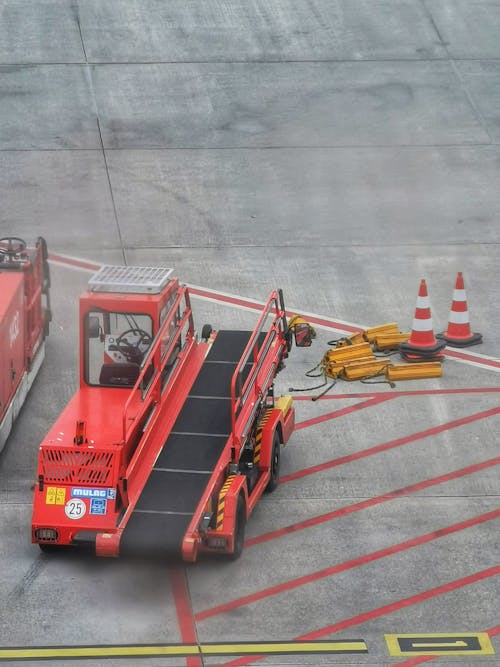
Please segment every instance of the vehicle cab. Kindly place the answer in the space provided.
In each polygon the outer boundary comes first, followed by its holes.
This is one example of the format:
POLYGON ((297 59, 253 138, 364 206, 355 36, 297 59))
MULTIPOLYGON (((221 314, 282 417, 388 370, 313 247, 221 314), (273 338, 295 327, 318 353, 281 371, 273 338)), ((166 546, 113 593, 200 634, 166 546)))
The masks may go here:
POLYGON ((154 457, 156 446, 153 424, 165 414, 167 400, 182 378, 184 368, 189 364, 196 341, 188 290, 172 274, 171 268, 111 266, 105 265, 90 279, 87 291, 80 297, 80 377, 79 388, 40 445, 33 514, 32 540, 41 545, 67 545, 85 541, 90 533, 115 529, 118 517, 128 508, 129 494, 135 493, 138 458, 154 457))

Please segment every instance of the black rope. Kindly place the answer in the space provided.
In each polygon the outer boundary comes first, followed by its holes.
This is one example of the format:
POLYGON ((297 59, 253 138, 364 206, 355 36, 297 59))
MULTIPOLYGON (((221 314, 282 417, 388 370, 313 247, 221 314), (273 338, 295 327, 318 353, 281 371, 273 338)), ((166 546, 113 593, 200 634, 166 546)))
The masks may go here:
POLYGON ((393 382, 387 379, 381 380, 371 380, 371 378, 377 377, 377 375, 373 375, 371 376, 367 376, 366 378, 362 378, 361 377, 360 382, 367 384, 374 384, 381 383, 381 384, 385 383, 390 384, 391 388, 395 388, 396 384, 393 382))
POLYGON ((337 381, 337 378, 335 378, 331 384, 329 384, 325 390, 319 394, 311 398, 312 401, 316 401, 317 400, 326 394, 330 389, 334 387, 337 381))
POLYGON ((324 387, 327 382, 325 378, 325 381, 321 384, 316 386, 310 387, 298 388, 290 387, 289 386, 288 391, 293 392, 301 392, 310 391, 324 387))
POLYGON ((320 377, 325 375, 325 373, 323 369, 320 373, 314 374, 313 375, 313 371, 314 371, 322 366, 322 362, 320 362, 314 367, 305 373, 306 378, 307 377, 320 377))
POLYGON ((374 356, 377 358, 382 358, 390 356, 392 356, 398 353, 398 350, 391 350, 393 351, 388 350, 386 351, 379 351, 380 353, 378 354, 374 352, 374 356))
POLYGON ((322 384, 310 387, 300 388, 289 387, 288 391, 293 392, 297 392, 312 391, 318 389, 320 389, 326 385, 327 385, 323 392, 318 395, 311 398, 312 402, 317 400, 328 392, 335 385, 337 381, 337 377, 335 377, 331 383, 328 383, 327 374, 323 372, 319 374, 311 375, 311 372, 321 366, 321 362, 309 371, 305 373, 306 376, 311 377, 319 377, 323 376, 324 380, 322 384))
POLYGON ((327 341, 327 345, 332 346, 336 345, 340 342, 345 342, 346 346, 353 345, 353 341, 346 337, 339 337, 341 338, 330 340, 332 341, 327 341))

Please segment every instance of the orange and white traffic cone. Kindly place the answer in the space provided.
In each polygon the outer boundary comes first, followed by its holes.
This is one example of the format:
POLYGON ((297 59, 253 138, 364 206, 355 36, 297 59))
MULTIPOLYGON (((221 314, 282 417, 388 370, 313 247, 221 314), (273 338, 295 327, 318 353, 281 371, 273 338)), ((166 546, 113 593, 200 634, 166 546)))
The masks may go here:
POLYGON ((462 273, 458 272, 450 311, 448 327, 446 331, 437 335, 437 338, 444 340, 448 345, 456 347, 465 347, 478 344, 482 342, 482 335, 479 333, 473 333, 470 327, 466 295, 462 273))
POLYGON ((440 353, 446 345, 446 341, 437 341, 433 332, 433 327, 429 301, 428 296, 426 282, 422 279, 420 285, 416 305, 415 314, 412 327, 412 331, 408 340, 400 344, 399 349, 401 355, 406 361, 439 360, 444 356, 440 353))

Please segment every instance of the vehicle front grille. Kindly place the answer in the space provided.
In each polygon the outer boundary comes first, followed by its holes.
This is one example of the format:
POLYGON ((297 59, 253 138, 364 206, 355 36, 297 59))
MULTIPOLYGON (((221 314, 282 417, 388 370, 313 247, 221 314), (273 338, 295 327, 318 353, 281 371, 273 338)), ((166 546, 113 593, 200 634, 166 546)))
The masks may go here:
POLYGON ((114 460, 114 453, 106 451, 80 450, 57 448, 41 448, 41 460, 42 474, 45 481, 49 483, 84 484, 98 486, 110 486, 112 482, 112 475, 114 460))

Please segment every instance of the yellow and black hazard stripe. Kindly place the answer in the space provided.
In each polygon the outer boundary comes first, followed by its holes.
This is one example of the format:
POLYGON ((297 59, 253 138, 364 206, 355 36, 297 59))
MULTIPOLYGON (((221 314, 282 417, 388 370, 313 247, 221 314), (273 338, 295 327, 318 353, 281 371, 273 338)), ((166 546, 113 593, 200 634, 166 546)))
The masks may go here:
POLYGON ((262 440, 262 433, 265 425, 269 419, 273 410, 273 408, 266 409, 262 418, 257 428, 255 436, 255 444, 253 460, 254 465, 257 466, 260 460, 262 440))
POLYGON ((219 493, 218 500, 217 510, 216 525, 216 530, 221 530, 223 525, 224 514, 225 504, 225 499, 228 490, 231 484, 235 477, 235 475, 229 475, 226 480, 219 493))

